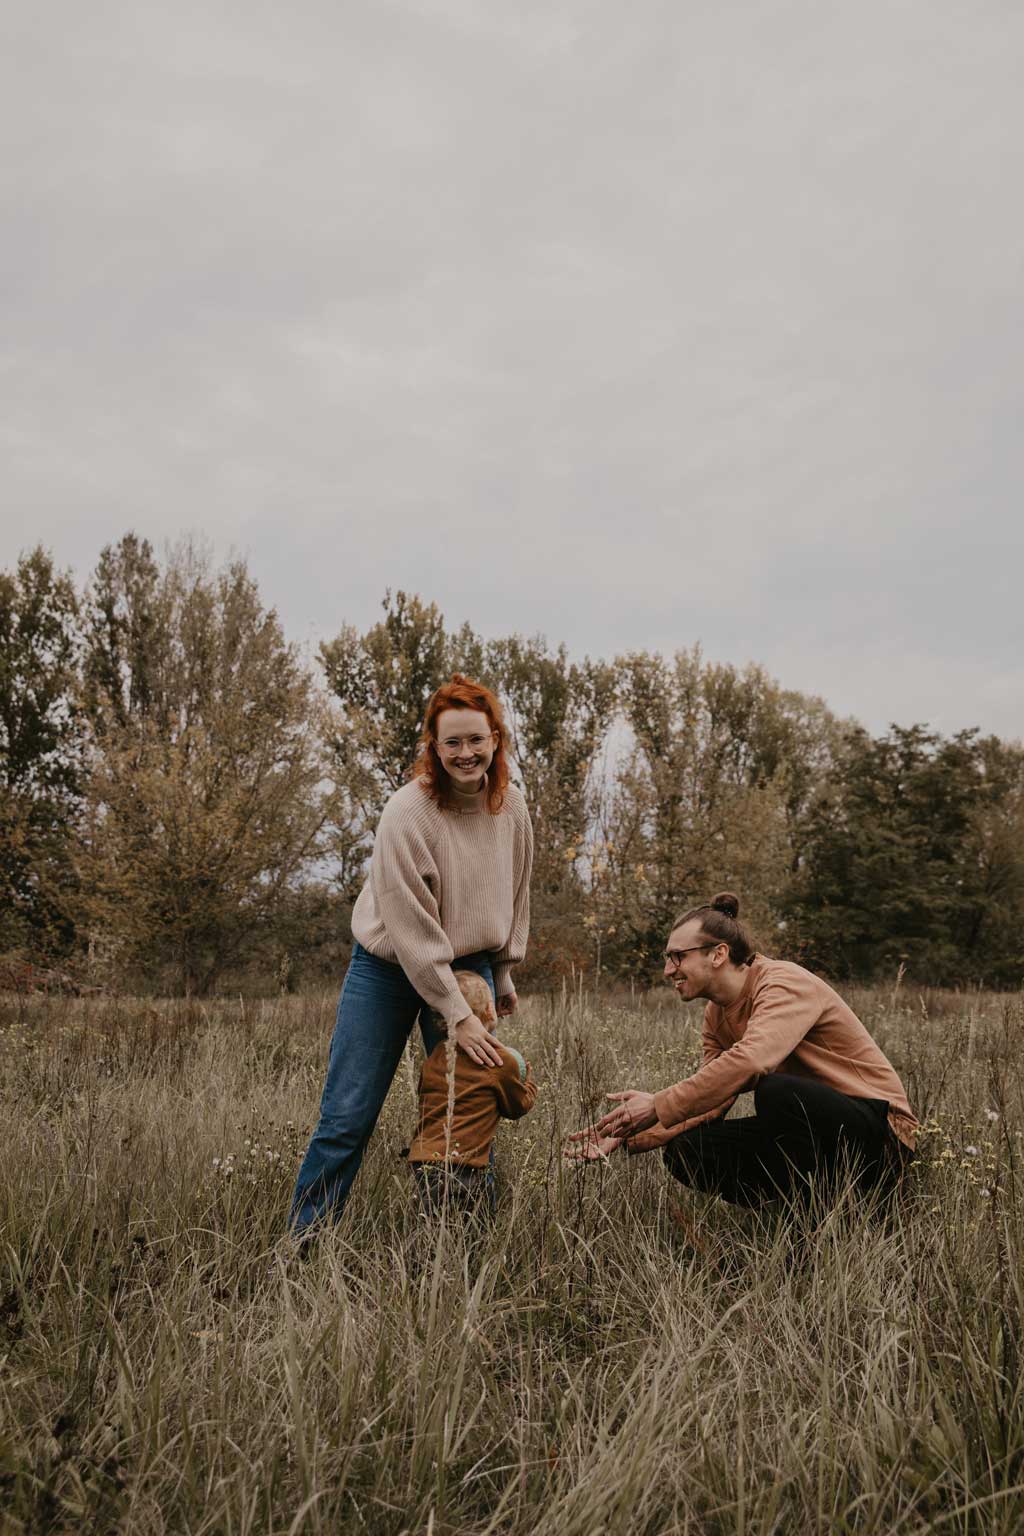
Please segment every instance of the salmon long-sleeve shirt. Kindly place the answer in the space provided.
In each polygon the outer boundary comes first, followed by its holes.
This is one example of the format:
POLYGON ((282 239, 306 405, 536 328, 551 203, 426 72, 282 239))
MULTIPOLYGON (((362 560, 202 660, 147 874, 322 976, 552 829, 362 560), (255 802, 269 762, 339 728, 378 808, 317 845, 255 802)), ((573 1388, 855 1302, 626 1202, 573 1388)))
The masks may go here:
POLYGON ((648 1151, 705 1120, 723 1116, 740 1093, 754 1089, 759 1078, 774 1072, 807 1077, 854 1098, 885 1100, 888 1104, 888 1120, 893 1133, 907 1148, 914 1149, 918 1124, 898 1074, 857 1016, 827 983, 799 965, 758 955, 751 964, 740 996, 728 1008, 709 1002, 705 1011, 703 1035, 704 1063, 694 1074, 654 1095, 659 1125, 631 1139, 631 1149, 648 1151))

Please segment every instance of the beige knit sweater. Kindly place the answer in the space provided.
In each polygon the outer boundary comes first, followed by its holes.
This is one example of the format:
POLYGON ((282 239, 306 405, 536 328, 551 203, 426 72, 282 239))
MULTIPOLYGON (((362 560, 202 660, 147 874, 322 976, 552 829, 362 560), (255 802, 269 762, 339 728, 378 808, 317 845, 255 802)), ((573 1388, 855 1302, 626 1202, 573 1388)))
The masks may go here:
POLYGON ((491 951, 497 996, 514 991, 509 968, 524 958, 529 928, 529 890, 533 850, 532 826, 522 793, 510 784, 501 812, 494 816, 487 810, 484 792, 458 796, 455 808, 443 811, 426 793, 419 780, 412 780, 390 797, 378 826, 369 873, 352 914, 353 937, 373 955, 400 965, 420 996, 452 1025, 472 1013, 454 978, 451 960, 480 951, 491 951))

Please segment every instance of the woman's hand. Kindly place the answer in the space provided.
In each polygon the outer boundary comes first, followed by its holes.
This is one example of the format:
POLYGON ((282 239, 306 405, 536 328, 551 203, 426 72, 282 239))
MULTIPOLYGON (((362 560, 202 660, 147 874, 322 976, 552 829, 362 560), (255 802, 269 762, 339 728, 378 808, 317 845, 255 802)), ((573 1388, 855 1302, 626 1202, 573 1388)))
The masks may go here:
POLYGON ((512 1014, 516 1008, 518 1001, 515 991, 497 997, 495 1006, 498 1017, 506 1017, 512 1014))
POLYGON ((455 1027, 454 1032, 455 1043, 470 1059, 482 1066, 502 1066, 502 1058, 493 1036, 477 1016, 471 1014, 460 1020, 455 1027))
POLYGON ((618 1101, 618 1107, 611 1111, 597 1122, 594 1128, 600 1136, 616 1136, 623 1139, 650 1128, 658 1123, 653 1094, 637 1090, 627 1090, 606 1095, 611 1101, 618 1101))
POLYGON ((596 1127, 592 1125, 569 1136, 563 1150, 563 1157, 569 1160, 589 1161, 596 1160, 607 1161, 608 1157, 622 1145, 622 1139, 614 1136, 599 1136, 596 1127))

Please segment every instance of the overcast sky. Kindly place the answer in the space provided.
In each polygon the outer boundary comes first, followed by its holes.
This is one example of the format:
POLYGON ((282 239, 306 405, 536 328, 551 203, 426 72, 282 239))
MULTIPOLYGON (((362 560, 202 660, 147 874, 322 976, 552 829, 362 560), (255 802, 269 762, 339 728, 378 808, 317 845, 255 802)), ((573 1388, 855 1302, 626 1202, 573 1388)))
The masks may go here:
POLYGON ((633 0, 425 0, 418 4, 371 0, 35 1, 6 8, 2 87, 2 565, 38 539, 83 576, 103 544, 132 527, 158 543, 191 530, 247 557, 291 637, 308 642, 375 619, 385 587, 415 591, 488 635, 539 631, 582 655, 701 644, 710 658, 758 663, 877 729, 894 720, 1024 735, 1024 429, 1024 9, 1017 0, 633 0))

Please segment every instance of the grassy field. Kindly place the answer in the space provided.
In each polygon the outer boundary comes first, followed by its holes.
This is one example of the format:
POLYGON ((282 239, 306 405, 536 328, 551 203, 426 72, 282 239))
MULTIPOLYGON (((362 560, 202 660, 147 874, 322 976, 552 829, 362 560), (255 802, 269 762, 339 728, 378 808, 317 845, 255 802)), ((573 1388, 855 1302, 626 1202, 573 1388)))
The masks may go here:
POLYGON ((529 1055, 542 1089, 536 1112, 500 1133, 500 1217, 479 1251, 420 1232, 398 1153, 414 1119, 414 1059, 401 1069, 345 1219, 308 1264, 286 1264, 280 1238, 292 1181, 319 1098, 334 997, 204 1004, 9 998, 0 1004, 0 1263, 0 1530, 4 1532, 259 1533, 540 1532, 560 1536, 640 1536, 645 1533, 1024 1531, 1024 1419, 1021 1375, 1024 1083, 1024 1014, 1020 999, 901 991, 850 996, 901 1074, 929 1133, 896 1213, 868 1212, 851 1197, 818 1226, 736 1211, 674 1185, 655 1155, 580 1168, 561 1163, 559 1144, 611 1087, 661 1087, 695 1065, 699 1019, 670 998, 528 1000, 506 1035, 529 1055))

